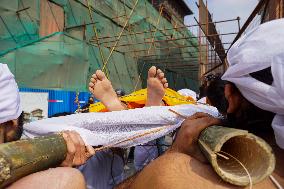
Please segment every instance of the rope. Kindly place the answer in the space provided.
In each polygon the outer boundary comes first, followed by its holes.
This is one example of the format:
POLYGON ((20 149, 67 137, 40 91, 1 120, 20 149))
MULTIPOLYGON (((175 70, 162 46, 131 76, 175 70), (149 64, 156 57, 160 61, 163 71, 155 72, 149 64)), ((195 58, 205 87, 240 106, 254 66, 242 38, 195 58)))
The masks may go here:
POLYGON ((163 126, 159 128, 153 129, 152 131, 148 131, 132 137, 119 141, 113 144, 111 144, 97 148, 95 148, 95 152, 111 148, 117 145, 125 142, 132 141, 138 138, 139 138, 152 134, 159 132, 171 126, 169 125, 165 125, 167 126, 163 126))
MULTIPOLYGON (((149 49, 147 51, 147 55, 149 55, 151 49, 154 42, 156 33, 158 29, 158 27, 160 20, 163 10, 163 6, 161 6, 158 19, 156 23, 155 31, 154 32, 150 45, 149 49)), ((137 81, 135 85, 134 91, 136 91, 137 88, 140 80, 141 78, 142 73, 144 69, 146 62, 144 61, 141 71, 138 77, 137 81)))
POLYGON ((271 175, 269 177, 273 183, 274 183, 277 188, 278 189, 283 189, 283 188, 275 178, 271 175))
MULTIPOLYGON (((252 179, 250 175, 250 174, 247 169, 243 164, 242 162, 237 159, 237 158, 230 154, 226 152, 222 151, 220 151, 220 152, 225 154, 229 156, 239 163, 245 171, 248 176, 249 182, 249 189, 252 189, 252 179)), ((227 158, 229 157, 225 158, 225 159, 229 160, 227 158)), ((221 157, 223 157, 222 155, 221 157)))
POLYGON ((139 0, 136 0, 136 1, 130 13, 128 18, 127 18, 121 31, 115 43, 110 52, 110 53, 105 62, 102 70, 104 72, 105 69, 107 65, 109 60, 113 53, 116 47, 119 42, 122 35, 131 17, 137 5, 139 0))
MULTIPOLYGON (((86 0, 89 12, 88 12, 92 23, 94 23, 93 25, 93 29, 95 34, 95 36, 99 50, 101 59, 102 59, 103 65, 104 68, 105 66, 105 58, 100 45, 98 33, 96 27, 94 20, 92 13, 91 6, 89 2, 89 0, 86 0)), ((106 76, 109 80, 109 71, 110 70, 106 69, 106 76)))

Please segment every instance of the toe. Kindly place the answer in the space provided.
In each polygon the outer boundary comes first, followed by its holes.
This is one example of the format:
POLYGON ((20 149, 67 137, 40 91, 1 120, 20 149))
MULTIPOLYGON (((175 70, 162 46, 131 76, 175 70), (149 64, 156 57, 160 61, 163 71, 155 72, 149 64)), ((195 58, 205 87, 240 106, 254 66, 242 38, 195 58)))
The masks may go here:
POLYGON ((166 83, 162 86, 164 86, 164 88, 168 88, 168 83, 166 83))
POLYGON ((105 73, 100 70, 97 70, 96 73, 97 78, 100 80, 102 80, 106 78, 105 74, 103 74, 105 73))
POLYGON ((89 87, 94 87, 96 85, 92 82, 90 82, 89 85, 89 87))
POLYGON ((165 78, 164 78, 160 81, 164 84, 167 83, 167 79, 165 78))
POLYGON ((161 74, 162 73, 163 73, 159 68, 157 71, 157 75, 161 74))
POLYGON ((162 72, 158 74, 159 79, 163 79, 165 74, 162 72))
POLYGON ((155 77, 157 72, 157 70, 155 66, 153 66, 149 69, 148 73, 148 77, 155 77))
POLYGON ((96 83, 96 79, 92 78, 90 79, 91 83, 95 84, 96 83))
POLYGON ((98 78, 99 77, 95 74, 94 73, 93 78, 97 80, 98 78))
POLYGON ((97 78, 96 74, 94 74, 93 73, 92 78, 97 78))
POLYGON ((89 91, 92 92, 93 92, 93 88, 91 87, 89 87, 89 91))

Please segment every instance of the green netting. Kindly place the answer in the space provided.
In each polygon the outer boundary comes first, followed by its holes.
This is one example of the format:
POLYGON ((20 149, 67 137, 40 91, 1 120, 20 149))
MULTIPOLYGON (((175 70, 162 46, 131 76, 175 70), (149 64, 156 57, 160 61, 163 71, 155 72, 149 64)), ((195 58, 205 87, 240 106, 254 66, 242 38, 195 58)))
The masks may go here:
MULTIPOLYGON (((103 63, 95 36, 91 17, 93 17, 98 34, 102 53, 105 59, 108 57, 111 48, 114 44, 136 1, 137 0, 123 0, 89 1, 91 5, 91 16, 90 16, 86 0, 56 0, 50 1, 62 7, 65 15, 64 31, 45 36, 39 36, 40 24, 40 13, 41 2, 47 0, 2 0, 0 6, 0 62, 7 63, 15 75, 20 87, 59 89, 83 91, 87 90, 88 78, 98 69, 103 68, 103 63)), ((184 72, 177 68, 167 67, 167 60, 175 58, 184 64, 197 64, 198 50, 198 41, 187 28, 173 28, 182 25, 182 21, 174 17, 171 23, 163 17, 159 18, 159 12, 146 0, 139 0, 136 8, 121 38, 117 47, 108 62, 107 67, 112 82, 115 88, 123 88, 128 93, 133 91, 138 82, 138 89, 145 86, 148 68, 152 65, 156 65, 165 71, 171 88, 177 89, 189 87, 197 91, 198 81, 198 71, 184 72), (138 79, 141 74, 142 82, 138 79), (175 39, 184 38, 181 40, 175 39)))

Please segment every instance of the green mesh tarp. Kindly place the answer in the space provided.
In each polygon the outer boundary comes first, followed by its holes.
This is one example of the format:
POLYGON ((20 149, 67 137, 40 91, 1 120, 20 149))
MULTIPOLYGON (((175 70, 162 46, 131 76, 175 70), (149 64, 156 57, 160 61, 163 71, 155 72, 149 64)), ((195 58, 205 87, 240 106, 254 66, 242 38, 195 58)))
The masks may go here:
MULTIPOLYGON (((40 36, 41 22, 41 3, 48 0, 2 0, 0 6, 0 62, 7 63, 15 75, 20 87, 56 89, 86 91, 90 76, 98 69, 102 69, 103 65, 102 54, 105 60, 109 56, 111 49, 114 45, 134 5, 137 0, 116 0, 96 1, 90 0, 91 15, 90 15, 86 0, 58 0, 48 1, 53 20, 64 19, 64 31, 57 31, 46 36, 40 36), (58 18, 50 3, 63 8, 65 18, 58 18), (95 38, 94 25, 98 33, 100 49, 95 38)), ((173 17, 171 22, 160 16, 158 11, 146 0, 139 0, 137 5, 120 39, 118 44, 108 62, 106 68, 114 88, 122 88, 128 93, 133 91, 135 87, 140 88, 146 86, 147 71, 150 66, 155 65, 164 70, 171 88, 177 89, 184 88, 198 89, 198 40, 186 27, 180 27, 183 21, 173 17), (195 69, 187 70, 173 67, 174 61, 169 62, 174 58, 180 62, 175 64, 196 64, 195 69)))

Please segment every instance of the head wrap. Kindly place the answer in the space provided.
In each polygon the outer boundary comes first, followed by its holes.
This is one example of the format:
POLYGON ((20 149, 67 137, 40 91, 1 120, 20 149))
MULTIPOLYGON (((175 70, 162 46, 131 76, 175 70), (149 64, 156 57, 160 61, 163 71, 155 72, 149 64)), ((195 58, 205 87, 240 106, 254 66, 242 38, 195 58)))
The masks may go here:
POLYGON ((18 87, 14 78, 14 76, 10 71, 7 65, 5 64, 0 63, 0 123, 3 123, 10 120, 17 119, 20 115, 22 111, 21 107, 20 106, 20 99, 18 87))
POLYGON ((272 125, 275 135, 277 144, 284 149, 284 28, 284 19, 279 19, 263 24, 241 37, 232 47, 229 51, 227 56, 229 67, 221 79, 229 81, 235 84, 245 98, 256 106, 264 110, 273 112, 277 114, 274 118, 272 125), (250 73, 256 72, 264 69, 270 67, 273 77, 273 81, 272 85, 269 85, 257 80, 250 76, 250 73))

